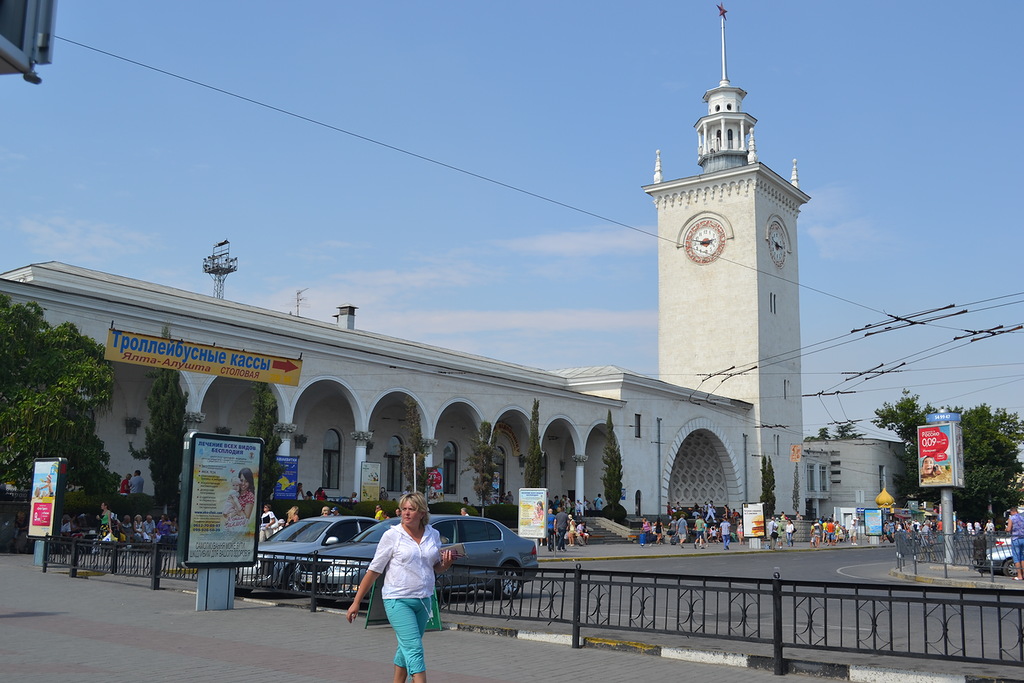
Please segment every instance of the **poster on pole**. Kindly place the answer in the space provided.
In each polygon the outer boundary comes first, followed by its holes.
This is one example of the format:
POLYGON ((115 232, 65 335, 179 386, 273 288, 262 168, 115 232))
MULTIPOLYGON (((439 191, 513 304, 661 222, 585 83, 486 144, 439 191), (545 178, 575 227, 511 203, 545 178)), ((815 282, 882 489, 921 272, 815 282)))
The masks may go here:
POLYGON ((297 497, 298 456, 277 456, 276 461, 283 469, 282 475, 274 484, 273 498, 276 500, 295 500, 297 497))
POLYGON ((743 504, 743 533, 746 538, 759 538, 765 536, 765 522, 763 509, 764 503, 752 503, 750 504, 743 504))
POLYGON ((258 506, 260 498, 264 443, 261 438, 190 432, 186 437, 183 455, 181 503, 179 513, 178 558, 187 567, 233 567, 254 565, 256 559, 257 533, 260 517, 258 506))
POLYGON ((66 486, 67 468, 68 460, 64 458, 47 458, 34 460, 30 502, 29 530, 28 534, 30 538, 42 538, 59 535, 63 508, 64 493, 66 486))
POLYGON ((964 487, 962 434, 959 421, 924 425, 917 428, 918 442, 919 487, 964 487))
POLYGON ((427 482, 426 492, 428 498, 428 502, 439 502, 443 500, 443 471, 438 467, 430 467, 425 469, 425 474, 427 482))
POLYGON ((548 490, 544 488, 519 488, 518 535, 524 538, 542 539, 546 537, 546 529, 548 490))
POLYGON ((381 464, 373 462, 362 462, 360 471, 359 501, 381 500, 381 495, 380 476, 381 464))
POLYGON ((883 528, 882 513, 880 509, 864 509, 864 517, 865 533, 869 536, 881 536, 883 528))

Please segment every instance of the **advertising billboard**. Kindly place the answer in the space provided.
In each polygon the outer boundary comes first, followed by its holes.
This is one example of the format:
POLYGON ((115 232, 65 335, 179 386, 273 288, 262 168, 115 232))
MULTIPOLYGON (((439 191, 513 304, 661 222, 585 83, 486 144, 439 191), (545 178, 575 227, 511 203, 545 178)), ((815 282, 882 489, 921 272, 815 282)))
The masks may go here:
POLYGON ((917 427, 918 442, 919 487, 964 487, 962 430, 959 422, 947 422, 930 424, 917 427))
POLYGON ((63 506, 64 491, 66 487, 67 466, 68 461, 64 458, 35 459, 33 467, 33 475, 30 494, 29 538, 42 538, 59 535, 63 506))
POLYGON ((261 480, 264 446, 262 438, 190 432, 186 437, 183 455, 181 503, 179 513, 178 558, 187 567, 226 567, 249 566, 255 564, 260 514, 258 509, 261 498, 261 480))
POLYGON ((548 490, 544 488, 520 488, 519 493, 519 516, 518 535, 524 538, 542 539, 546 537, 547 501, 548 490))

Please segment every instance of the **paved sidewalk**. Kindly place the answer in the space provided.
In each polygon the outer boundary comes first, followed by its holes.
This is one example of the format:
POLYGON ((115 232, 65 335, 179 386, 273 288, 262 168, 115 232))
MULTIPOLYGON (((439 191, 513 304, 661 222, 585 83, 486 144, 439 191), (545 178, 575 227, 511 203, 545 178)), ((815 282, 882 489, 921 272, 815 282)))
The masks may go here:
MULTIPOLYGON (((370 682, 389 681, 395 640, 387 627, 364 628, 347 624, 339 610, 311 613, 306 609, 238 598, 233 611, 196 613, 193 583, 164 581, 165 590, 151 592, 146 581, 108 576, 72 580, 59 569, 43 574, 28 555, 0 555, 0 618, 5 625, 0 643, 0 679, 32 682, 99 681, 106 683, 145 681, 213 680, 219 683, 299 680, 370 682)), ((537 642, 527 638, 547 634, 531 632, 505 637, 470 631, 449 630, 426 635, 429 679, 436 681, 522 682, 533 677, 614 680, 642 672, 646 681, 664 681, 679 676, 713 677, 716 683, 780 681, 768 670, 745 668, 753 663, 718 651, 715 643, 702 641, 694 651, 662 651, 660 657, 643 656, 643 642, 631 652, 589 648, 571 650, 564 635, 537 642)), ((847 653, 839 658, 862 668, 848 673, 851 680, 965 681, 964 674, 1009 679, 1018 672, 1002 667, 953 665, 959 675, 937 676, 941 663, 901 660, 879 675, 872 657, 847 653), (912 675, 924 667, 934 673, 912 675)), ((726 553, 720 546, 706 550, 618 543, 571 549, 565 553, 541 552, 541 562, 664 557, 692 554, 726 553)), ((482 623, 483 631, 523 628, 552 631, 537 624, 501 623, 482 623)), ((997 576, 996 587, 1016 588, 1009 579, 997 576)), ((728 553, 760 552, 735 545, 728 553)), ((746 648, 750 654, 770 654, 755 647, 746 648)), ((929 581, 942 584, 941 569, 929 581)), ((844 546, 851 551, 877 546, 844 546)), ((920 565, 919 575, 936 570, 920 565)), ((986 577, 977 587, 992 588, 986 577)), ((800 547, 783 552, 814 552, 800 547)))
MULTIPOLYGON (((0 555, 2 638, 0 642, 0 679, 29 683, 96 682, 111 683, 202 681, 229 683, 328 681, 363 683, 391 681, 394 638, 388 627, 365 628, 348 624, 340 612, 317 612, 240 600, 233 611, 195 612, 195 597, 174 589, 152 591, 142 584, 112 577, 77 579, 53 570, 43 573, 31 564, 31 556, 0 555)), ((519 683, 530 680, 627 680, 641 673, 646 681, 667 681, 687 678, 725 683, 767 683, 777 679, 771 672, 593 649, 575 650, 563 645, 449 630, 426 634, 428 678, 436 683, 519 683)))

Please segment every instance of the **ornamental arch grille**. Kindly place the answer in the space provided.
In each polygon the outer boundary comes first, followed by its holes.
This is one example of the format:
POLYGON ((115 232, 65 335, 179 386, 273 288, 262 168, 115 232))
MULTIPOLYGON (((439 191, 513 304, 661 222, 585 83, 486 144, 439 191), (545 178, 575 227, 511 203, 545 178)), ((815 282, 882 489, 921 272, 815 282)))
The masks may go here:
POLYGON ((724 449, 718 438, 711 432, 704 430, 697 430, 686 437, 681 445, 670 474, 668 486, 668 501, 691 504, 708 500, 721 501, 729 501, 727 476, 722 462, 724 449))

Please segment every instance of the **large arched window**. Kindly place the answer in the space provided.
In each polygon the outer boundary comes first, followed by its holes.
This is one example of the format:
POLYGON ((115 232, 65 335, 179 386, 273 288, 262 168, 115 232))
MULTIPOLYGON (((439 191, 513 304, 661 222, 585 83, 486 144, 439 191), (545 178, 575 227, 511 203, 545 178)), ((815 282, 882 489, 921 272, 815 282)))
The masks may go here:
POLYGON ((453 442, 447 442, 444 447, 443 454, 443 492, 445 495, 457 493, 458 474, 458 450, 457 445, 453 442))
POLYGON ((397 436, 390 437, 385 455, 386 463, 386 486, 387 490, 397 492, 402 490, 401 454, 402 440, 397 436))
POLYGON ((341 436, 335 429, 329 429, 324 433, 323 448, 323 458, 322 487, 328 489, 340 489, 341 451, 341 436))

